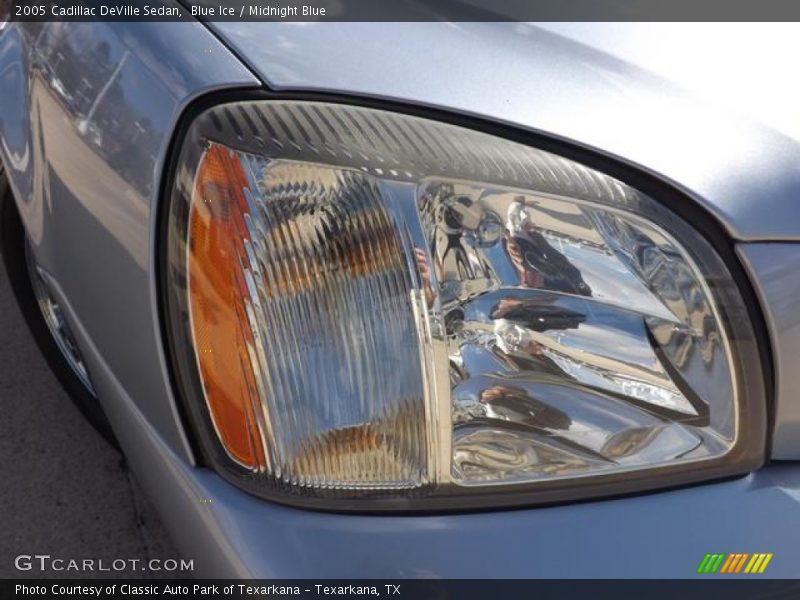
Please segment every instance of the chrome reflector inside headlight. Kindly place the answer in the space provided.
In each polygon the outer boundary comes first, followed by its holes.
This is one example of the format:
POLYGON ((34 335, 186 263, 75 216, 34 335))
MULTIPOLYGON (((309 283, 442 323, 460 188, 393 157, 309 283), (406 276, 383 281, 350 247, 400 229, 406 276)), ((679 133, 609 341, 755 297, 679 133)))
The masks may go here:
POLYGON ((177 165, 167 230, 167 294, 173 351, 182 388, 210 461, 226 476, 254 492, 295 502, 340 502, 344 508, 455 506, 532 502, 662 486, 748 471, 763 458, 765 410, 761 369, 746 309, 726 267, 701 235, 665 207, 619 181, 573 161, 516 142, 461 127, 397 113, 319 102, 267 100, 225 105, 202 112, 188 130, 177 165))

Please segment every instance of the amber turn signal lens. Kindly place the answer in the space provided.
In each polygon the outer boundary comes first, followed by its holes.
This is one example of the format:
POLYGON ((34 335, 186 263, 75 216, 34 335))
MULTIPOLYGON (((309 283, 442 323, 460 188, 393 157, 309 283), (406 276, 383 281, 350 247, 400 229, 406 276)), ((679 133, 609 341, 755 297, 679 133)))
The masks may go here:
POLYGON ((252 331, 241 324, 247 322, 246 303, 250 295, 238 261, 245 251, 243 246, 244 216, 246 201, 242 190, 247 185, 239 158, 216 145, 206 151, 198 170, 190 218, 188 257, 188 282, 191 326, 207 404, 218 435, 230 457, 247 468, 260 471, 267 466, 259 431, 255 406, 259 401, 249 353, 254 349, 252 331))

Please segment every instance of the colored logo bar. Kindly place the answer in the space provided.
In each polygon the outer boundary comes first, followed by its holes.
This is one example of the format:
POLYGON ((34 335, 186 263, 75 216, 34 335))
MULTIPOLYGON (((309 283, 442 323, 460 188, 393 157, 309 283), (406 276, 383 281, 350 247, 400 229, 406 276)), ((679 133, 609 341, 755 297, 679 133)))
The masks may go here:
POLYGON ((762 574, 773 557, 773 553, 741 553, 715 554, 707 553, 697 567, 697 574, 737 574, 741 573, 746 574, 762 574))

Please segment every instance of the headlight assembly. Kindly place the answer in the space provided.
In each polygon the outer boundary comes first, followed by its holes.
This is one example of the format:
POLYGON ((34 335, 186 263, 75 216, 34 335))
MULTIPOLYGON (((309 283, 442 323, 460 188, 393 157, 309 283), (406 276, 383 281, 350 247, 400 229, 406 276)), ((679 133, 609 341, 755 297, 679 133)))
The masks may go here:
POLYGON ((764 460, 765 420, 762 373, 747 312, 726 266, 698 232, 664 206, 618 180, 576 162, 515 142, 458 126, 387 111, 312 101, 259 100, 220 105, 197 116, 186 133, 174 173, 166 233, 166 311, 179 383, 208 461, 224 476, 253 493, 290 503, 353 510, 456 508, 533 503, 640 490, 747 472, 764 460))

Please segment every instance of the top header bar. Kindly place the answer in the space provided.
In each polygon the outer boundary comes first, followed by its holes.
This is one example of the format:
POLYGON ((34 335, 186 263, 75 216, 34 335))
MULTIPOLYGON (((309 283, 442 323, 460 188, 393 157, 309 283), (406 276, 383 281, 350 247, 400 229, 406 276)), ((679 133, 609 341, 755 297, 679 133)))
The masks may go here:
POLYGON ((186 21, 190 20, 256 22, 261 21, 316 22, 359 21, 363 22, 456 21, 695 21, 800 21, 800 3, 796 0, 626 0, 297 0, 46 0, 0 0, 0 20, 52 22, 65 21, 186 21))

